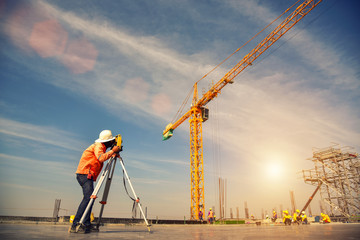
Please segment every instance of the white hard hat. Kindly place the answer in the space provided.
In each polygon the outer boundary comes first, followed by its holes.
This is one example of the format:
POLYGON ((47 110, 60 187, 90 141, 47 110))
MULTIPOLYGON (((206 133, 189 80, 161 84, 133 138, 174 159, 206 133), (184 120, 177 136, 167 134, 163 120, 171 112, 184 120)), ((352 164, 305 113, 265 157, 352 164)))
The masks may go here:
POLYGON ((104 130, 99 134, 99 138, 96 140, 95 141, 95 142, 99 142, 101 143, 111 141, 115 139, 116 138, 112 136, 112 132, 109 130, 104 130))

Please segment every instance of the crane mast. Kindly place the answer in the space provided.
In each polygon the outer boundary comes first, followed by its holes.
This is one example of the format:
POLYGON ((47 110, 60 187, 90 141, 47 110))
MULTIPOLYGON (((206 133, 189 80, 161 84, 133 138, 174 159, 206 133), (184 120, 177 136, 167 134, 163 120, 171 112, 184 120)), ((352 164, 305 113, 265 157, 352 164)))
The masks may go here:
POLYGON ((189 119, 190 127, 190 166, 191 188, 191 210, 190 215, 192 220, 199 219, 199 212, 201 209, 205 210, 204 184, 203 151, 202 123, 208 119, 208 111, 205 107, 205 105, 215 98, 228 83, 233 83, 234 78, 250 65, 264 52, 287 32, 306 15, 318 5, 323 0, 306 0, 301 4, 251 51, 215 84, 199 99, 198 98, 197 83, 195 83, 193 88, 194 90, 192 104, 189 110, 173 123, 168 124, 163 132, 163 139, 165 140, 171 137, 174 130, 186 120, 189 119))

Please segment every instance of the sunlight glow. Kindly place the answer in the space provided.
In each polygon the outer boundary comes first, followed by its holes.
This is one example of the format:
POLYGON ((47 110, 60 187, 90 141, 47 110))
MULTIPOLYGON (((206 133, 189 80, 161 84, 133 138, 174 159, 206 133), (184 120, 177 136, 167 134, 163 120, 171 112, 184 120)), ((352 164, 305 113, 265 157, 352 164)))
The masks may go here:
POLYGON ((265 170, 266 172, 268 177, 273 178, 277 178, 275 179, 281 178, 281 177, 283 170, 282 166, 281 165, 277 163, 272 162, 268 164, 267 165, 265 170))

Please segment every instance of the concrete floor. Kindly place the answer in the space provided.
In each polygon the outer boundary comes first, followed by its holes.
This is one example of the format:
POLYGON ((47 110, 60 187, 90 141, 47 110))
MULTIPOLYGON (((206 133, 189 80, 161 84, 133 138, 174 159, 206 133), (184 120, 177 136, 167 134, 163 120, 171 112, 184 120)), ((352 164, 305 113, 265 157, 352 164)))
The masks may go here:
POLYGON ((144 225, 107 225, 100 228, 100 232, 94 232, 87 234, 67 233, 69 225, 35 224, 0 224, 0 239, 155 239, 159 240, 178 239, 186 239, 197 240, 204 239, 208 240, 223 239, 238 239, 242 240, 269 239, 308 239, 343 240, 360 239, 360 223, 353 224, 333 223, 327 225, 321 224, 315 224, 299 226, 265 225, 260 226, 250 225, 153 225, 150 234, 144 225))

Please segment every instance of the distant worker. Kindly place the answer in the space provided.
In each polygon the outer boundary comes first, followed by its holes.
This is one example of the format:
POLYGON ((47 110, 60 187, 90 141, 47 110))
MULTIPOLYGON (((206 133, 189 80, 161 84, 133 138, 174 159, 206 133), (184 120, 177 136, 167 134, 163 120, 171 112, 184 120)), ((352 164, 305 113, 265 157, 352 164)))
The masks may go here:
POLYGON ((291 225, 291 216, 286 209, 285 211, 284 209, 283 214, 283 223, 286 225, 291 225))
POLYGON ((307 215, 306 217, 305 211, 302 211, 300 218, 301 216, 301 220, 302 224, 308 224, 307 215))
POLYGON ((214 219, 214 214, 212 210, 212 208, 210 208, 208 214, 208 220, 210 224, 212 224, 214 219))
POLYGON ((199 215, 199 219, 202 223, 203 221, 203 213, 201 209, 200 208, 199 215))
MULTIPOLYGON (((69 232, 73 233, 76 232, 76 228, 89 202, 94 189, 93 184, 96 180, 102 169, 104 162, 112 157, 117 156, 121 149, 117 146, 112 147, 115 142, 115 137, 113 137, 110 130, 103 130, 100 134, 98 139, 90 146, 84 151, 80 160, 76 173, 76 178, 82 189, 83 194, 83 198, 79 206, 72 225, 70 227, 69 232), (106 150, 111 147, 113 148, 110 151, 106 152, 106 150)), ((91 230, 90 213, 91 215, 92 205, 84 220, 83 225, 79 227, 78 233, 89 233, 91 230)))
POLYGON ((321 213, 322 219, 323 217, 322 222, 325 223, 331 223, 331 221, 328 215, 323 213, 321 213))
POLYGON ((273 216, 271 220, 273 221, 271 222, 276 222, 277 218, 277 214, 276 211, 273 211, 273 216))
POLYGON ((295 223, 299 224, 301 218, 300 215, 300 210, 298 209, 294 212, 293 219, 293 223, 295 223))

